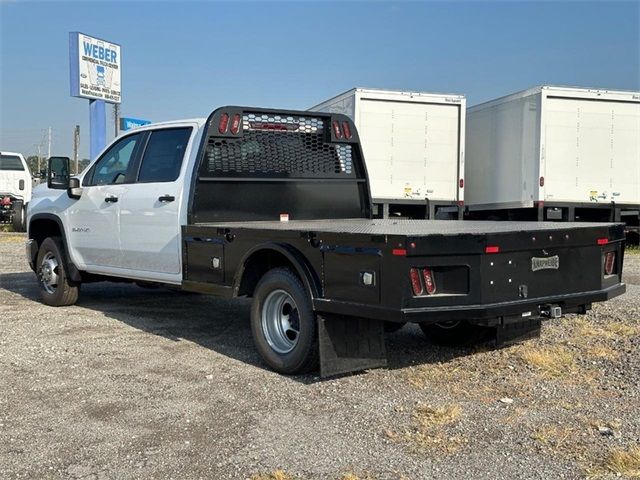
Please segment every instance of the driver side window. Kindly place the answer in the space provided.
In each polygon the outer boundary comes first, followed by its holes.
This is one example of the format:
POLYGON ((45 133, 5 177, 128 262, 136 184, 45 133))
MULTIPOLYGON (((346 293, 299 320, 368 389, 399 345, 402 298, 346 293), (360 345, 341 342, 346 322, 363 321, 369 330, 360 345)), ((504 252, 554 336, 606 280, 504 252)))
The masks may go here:
POLYGON ((122 139, 110 148, 98 161, 92 168, 91 173, 85 177, 84 185, 88 186, 103 185, 108 185, 124 183, 129 169, 133 164, 136 150, 142 138, 142 134, 135 134, 122 139))

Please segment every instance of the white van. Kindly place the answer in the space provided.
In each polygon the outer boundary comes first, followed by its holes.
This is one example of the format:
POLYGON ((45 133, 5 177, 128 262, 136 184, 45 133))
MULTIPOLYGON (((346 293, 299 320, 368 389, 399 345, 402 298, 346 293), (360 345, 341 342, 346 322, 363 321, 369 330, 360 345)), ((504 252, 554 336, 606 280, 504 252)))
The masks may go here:
POLYGON ((31 199, 33 181, 27 164, 24 158, 21 154, 12 152, 0 152, 0 222, 5 223, 11 222, 15 231, 25 231, 26 209, 27 205, 31 199))

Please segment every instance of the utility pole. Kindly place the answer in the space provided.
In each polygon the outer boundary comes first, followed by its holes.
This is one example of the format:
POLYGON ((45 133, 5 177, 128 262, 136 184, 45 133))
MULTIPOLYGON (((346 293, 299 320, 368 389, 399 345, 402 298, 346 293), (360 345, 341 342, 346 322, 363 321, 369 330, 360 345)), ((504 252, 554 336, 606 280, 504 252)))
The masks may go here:
POLYGON ((48 129, 48 154, 47 158, 49 158, 51 157, 51 153, 52 135, 52 128, 51 125, 48 129))
POLYGON ((74 129, 73 138, 74 157, 75 167, 75 174, 77 175, 79 172, 79 155, 78 150, 79 152, 80 136, 80 126, 76 125, 74 129))
POLYGON ((114 127, 115 137, 117 137, 119 133, 119 128, 120 108, 120 104, 116 103, 113 104, 114 120, 114 127))

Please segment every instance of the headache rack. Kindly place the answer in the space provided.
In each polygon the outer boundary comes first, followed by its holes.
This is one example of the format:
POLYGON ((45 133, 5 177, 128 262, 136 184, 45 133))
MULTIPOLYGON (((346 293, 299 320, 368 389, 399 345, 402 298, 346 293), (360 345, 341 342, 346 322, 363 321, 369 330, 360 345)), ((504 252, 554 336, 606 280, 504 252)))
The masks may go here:
POLYGON ((344 218, 369 217, 370 199, 365 168, 357 132, 350 119, 343 115, 228 106, 217 109, 209 116, 200 151, 195 188, 193 192, 190 224, 225 220, 273 220, 285 212, 293 219, 344 218))

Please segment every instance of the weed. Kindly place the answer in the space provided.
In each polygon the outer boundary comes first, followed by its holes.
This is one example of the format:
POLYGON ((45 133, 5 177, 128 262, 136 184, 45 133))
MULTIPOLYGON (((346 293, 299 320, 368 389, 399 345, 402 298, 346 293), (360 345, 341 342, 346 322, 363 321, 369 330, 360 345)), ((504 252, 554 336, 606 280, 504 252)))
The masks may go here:
POLYGON ((576 372, 577 367, 574 356, 571 351, 561 346, 556 346, 545 348, 537 348, 527 344, 520 349, 520 356, 524 362, 542 371, 542 374, 553 377, 565 377, 576 372))

